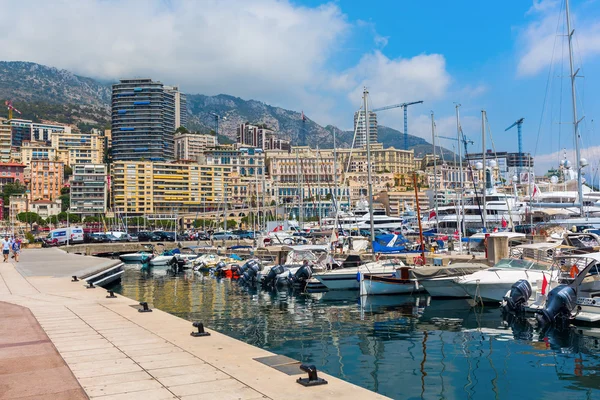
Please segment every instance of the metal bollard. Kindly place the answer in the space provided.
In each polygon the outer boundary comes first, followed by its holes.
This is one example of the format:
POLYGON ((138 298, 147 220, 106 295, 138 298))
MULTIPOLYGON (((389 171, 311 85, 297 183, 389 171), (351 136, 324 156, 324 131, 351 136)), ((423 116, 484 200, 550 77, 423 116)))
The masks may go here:
POLYGON ((87 289, 91 289, 95 288, 95 287, 92 281, 90 281, 89 283, 88 281, 88 286, 86 286, 87 289))
POLYGON ((209 332, 205 332, 204 328, 203 323, 199 322, 194 322, 192 325, 198 329, 198 332, 191 332, 190 335, 194 337, 201 337, 210 336, 210 334, 209 332))
POLYGON ((303 371, 308 373, 308 378, 298 378, 296 382, 306 387, 311 386, 323 385, 329 383, 323 379, 318 377, 317 372, 316 366, 307 364, 301 364, 299 368, 303 371))
POLYGON ((72 278, 71 282, 77 282, 80 280, 76 277, 78 276, 72 276, 72 278))
POLYGON ((152 309, 149 308, 147 302, 140 302, 139 305, 140 305, 144 308, 140 309, 137 310, 140 312, 152 312, 152 309))
POLYGON ((114 298, 118 297, 114 295, 114 291, 113 290, 109 290, 107 291, 109 295, 106 296, 106 298, 114 298))

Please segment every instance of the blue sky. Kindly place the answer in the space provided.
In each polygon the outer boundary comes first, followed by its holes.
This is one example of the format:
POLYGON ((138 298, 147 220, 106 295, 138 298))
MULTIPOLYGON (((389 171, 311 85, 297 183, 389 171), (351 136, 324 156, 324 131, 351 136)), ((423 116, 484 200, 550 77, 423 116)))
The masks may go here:
MULTIPOLYGON (((321 125, 332 124, 351 130, 354 112, 361 102, 362 86, 369 86, 372 107, 422 99, 426 102, 409 110, 409 132, 430 140, 429 111, 435 111, 439 135, 455 135, 454 102, 461 103, 462 126, 467 136, 476 141, 471 149, 480 151, 480 110, 486 108, 496 150, 517 151, 516 130, 505 133, 504 128, 524 116, 524 150, 535 153, 540 170, 557 164, 563 148, 572 149, 571 108, 564 36, 563 0, 447 1, 394 1, 244 0, 187 0, 97 0, 63 1, 62 5, 41 0, 28 0, 5 4, 0 23, 11 28, 0 37, 1 59, 32 61, 107 80, 142 75, 180 86, 185 92, 211 95, 225 93, 303 112, 321 125)), ((578 79, 579 115, 585 115, 581 128, 584 155, 593 163, 600 159, 600 142, 593 133, 592 121, 600 103, 596 94, 600 86, 600 2, 596 0, 572 0, 573 25, 576 31, 576 60, 586 78, 578 79)), ((402 130, 402 111, 398 109, 379 113, 380 123, 402 130)))

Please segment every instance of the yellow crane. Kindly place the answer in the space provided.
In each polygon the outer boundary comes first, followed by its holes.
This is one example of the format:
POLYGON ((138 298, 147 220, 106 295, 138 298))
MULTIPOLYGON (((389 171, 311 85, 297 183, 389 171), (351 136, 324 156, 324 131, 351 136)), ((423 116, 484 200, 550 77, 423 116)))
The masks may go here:
POLYGON ((11 120, 13 119, 13 111, 19 114, 23 114, 21 112, 14 107, 11 100, 6 100, 5 103, 6 107, 7 105, 8 113, 8 119, 11 120))

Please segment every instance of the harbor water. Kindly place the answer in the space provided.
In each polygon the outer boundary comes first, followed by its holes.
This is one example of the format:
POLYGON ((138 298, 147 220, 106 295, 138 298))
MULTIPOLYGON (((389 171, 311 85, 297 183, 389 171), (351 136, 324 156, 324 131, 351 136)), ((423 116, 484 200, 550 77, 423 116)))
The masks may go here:
POLYGON ((145 269, 137 265, 128 265, 119 285, 114 288, 117 292, 188 320, 203 322, 206 326, 255 346, 302 361, 315 364, 319 370, 395 399, 498 399, 537 398, 600 399, 600 331, 589 328, 574 328, 564 331, 537 332, 530 321, 503 321, 501 310, 496 307, 473 306, 466 300, 433 300, 425 296, 377 296, 361 301, 357 292, 331 292, 319 294, 302 294, 290 292, 270 292, 248 289, 229 279, 219 279, 189 271, 175 275, 162 268, 145 269))

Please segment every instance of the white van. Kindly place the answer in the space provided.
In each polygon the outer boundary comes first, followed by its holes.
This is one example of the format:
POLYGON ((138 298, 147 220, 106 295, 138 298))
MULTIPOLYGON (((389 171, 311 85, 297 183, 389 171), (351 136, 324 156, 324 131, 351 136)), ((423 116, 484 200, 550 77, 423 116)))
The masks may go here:
POLYGON ((66 244, 68 238, 69 244, 75 244, 84 242, 84 233, 83 228, 79 227, 70 227, 68 228, 62 228, 51 230, 46 238, 50 241, 56 239, 59 245, 66 244))

